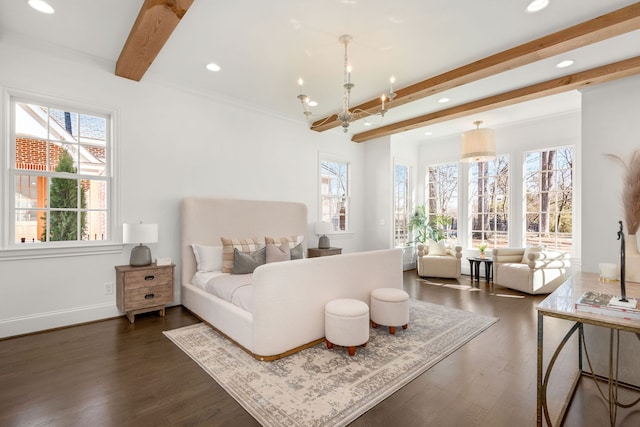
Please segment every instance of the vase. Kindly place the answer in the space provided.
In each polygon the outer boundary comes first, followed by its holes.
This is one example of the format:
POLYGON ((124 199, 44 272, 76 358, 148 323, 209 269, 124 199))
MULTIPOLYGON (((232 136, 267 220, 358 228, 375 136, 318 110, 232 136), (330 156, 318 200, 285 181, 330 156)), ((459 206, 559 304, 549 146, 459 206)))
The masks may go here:
POLYGON ((625 280, 627 281, 640 283, 640 254, 637 243, 637 235, 628 235, 625 239, 625 280))
POLYGON ((486 256, 484 251, 482 252, 480 252, 480 259, 485 259, 486 256))

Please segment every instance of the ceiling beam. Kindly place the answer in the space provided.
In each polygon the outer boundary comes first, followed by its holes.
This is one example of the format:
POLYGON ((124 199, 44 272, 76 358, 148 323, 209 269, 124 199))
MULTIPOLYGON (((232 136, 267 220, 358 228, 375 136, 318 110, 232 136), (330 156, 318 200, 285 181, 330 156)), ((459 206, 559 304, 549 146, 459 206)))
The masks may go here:
POLYGON ((137 81, 140 81, 194 0, 145 0, 117 61, 115 75, 137 81))
MULTIPOLYGON (((396 107, 503 72, 613 37, 635 30, 640 29, 640 1, 631 5, 551 34, 501 52, 398 90, 396 98, 389 104, 389 108, 396 107)), ((336 115, 334 114, 316 121, 311 125, 311 129, 321 132, 341 125, 336 115)), ((351 108, 354 110, 361 110, 373 114, 380 113, 380 99, 376 98, 351 108)))
POLYGON ((640 56, 632 58, 543 82, 474 101, 467 103, 387 125, 368 131, 353 135, 352 142, 363 142, 373 139, 398 133, 446 121, 515 104, 580 88, 585 86, 602 83, 633 75, 640 74, 640 56))

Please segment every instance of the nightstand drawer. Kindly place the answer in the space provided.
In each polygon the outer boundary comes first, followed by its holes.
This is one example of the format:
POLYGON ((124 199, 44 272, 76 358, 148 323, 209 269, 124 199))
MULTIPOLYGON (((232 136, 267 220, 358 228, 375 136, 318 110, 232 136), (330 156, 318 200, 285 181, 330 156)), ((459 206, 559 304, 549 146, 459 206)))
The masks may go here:
POLYGON ((173 293, 172 284, 166 283, 167 284, 157 286, 141 287, 138 288, 125 290, 124 295, 124 310, 137 309, 162 305, 164 305, 172 302, 173 298, 173 293))
POLYGON ((146 270, 132 271, 127 273, 124 277, 124 286, 125 290, 141 288, 163 285, 171 282, 173 278, 173 271, 165 269, 144 269, 146 270))

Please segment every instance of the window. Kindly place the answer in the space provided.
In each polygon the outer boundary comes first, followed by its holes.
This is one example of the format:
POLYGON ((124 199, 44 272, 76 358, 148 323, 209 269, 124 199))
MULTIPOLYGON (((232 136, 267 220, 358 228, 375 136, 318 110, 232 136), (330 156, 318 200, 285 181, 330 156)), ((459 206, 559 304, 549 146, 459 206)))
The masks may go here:
POLYGON ((110 140, 111 119, 109 115, 81 110, 75 107, 57 105, 12 97, 10 101, 11 117, 11 154, 8 172, 12 194, 9 198, 10 208, 8 245, 31 244, 35 246, 63 245, 71 243, 111 240, 109 197, 111 189, 110 140))
POLYGON ((573 186, 572 173, 574 148, 569 147, 546 151, 539 151, 526 153, 525 160, 525 195, 526 202, 525 211, 526 215, 525 234, 526 245, 545 245, 548 249, 555 250, 572 251, 572 196, 573 186))
POLYGON ((475 162, 470 165, 469 210, 471 217, 471 246, 476 247, 483 243, 491 247, 505 247, 509 245, 508 236, 509 208, 508 200, 509 180, 509 157, 505 155, 490 161, 482 162, 475 162))
POLYGON ((321 210, 320 221, 332 223, 334 231, 349 231, 350 207, 349 170, 349 163, 335 160, 321 160, 320 165, 320 190, 321 198, 320 202, 321 210))
POLYGON ((400 164, 396 164, 394 168, 394 242, 395 246, 407 246, 409 242, 409 231, 408 226, 411 209, 411 167, 400 164))
POLYGON ((426 196, 427 204, 426 209, 431 227, 441 230, 440 238, 451 239, 457 239, 458 221, 458 162, 431 166, 428 167, 426 179, 426 196))

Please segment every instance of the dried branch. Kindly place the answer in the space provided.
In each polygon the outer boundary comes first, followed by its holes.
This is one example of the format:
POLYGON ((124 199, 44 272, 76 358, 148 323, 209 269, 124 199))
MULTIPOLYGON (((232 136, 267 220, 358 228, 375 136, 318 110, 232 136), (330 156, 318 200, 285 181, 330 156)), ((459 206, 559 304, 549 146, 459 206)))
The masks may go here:
POLYGON ((625 174, 622 192, 622 200, 624 212, 624 218, 627 225, 627 233, 634 236, 640 228, 640 150, 635 150, 632 155, 629 164, 625 163, 623 159, 618 156, 611 154, 606 154, 606 156, 615 160, 621 163, 625 169, 625 174))

